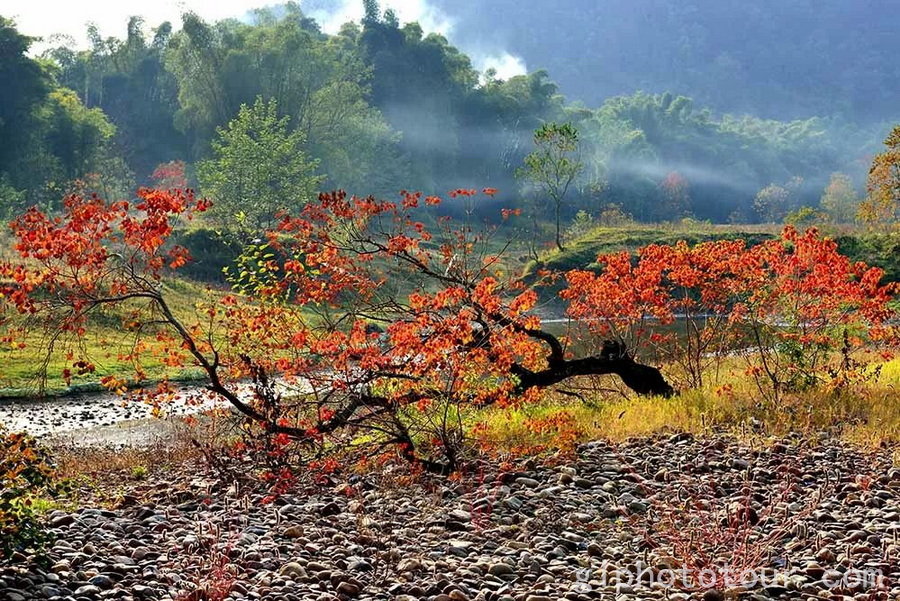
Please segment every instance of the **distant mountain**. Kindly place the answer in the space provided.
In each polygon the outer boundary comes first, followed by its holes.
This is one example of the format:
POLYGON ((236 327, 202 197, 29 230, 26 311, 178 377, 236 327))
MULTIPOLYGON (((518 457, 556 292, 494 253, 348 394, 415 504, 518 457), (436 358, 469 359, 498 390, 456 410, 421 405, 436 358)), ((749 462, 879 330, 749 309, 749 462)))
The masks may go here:
POLYGON ((896 0, 430 0, 456 21, 451 37, 458 46, 502 49, 524 58, 530 71, 544 67, 568 97, 595 107, 607 97, 643 90, 647 92, 671 91, 692 96, 697 103, 724 112, 751 113, 762 117, 788 119, 830 114, 860 122, 884 120, 900 116, 900 2, 896 0))

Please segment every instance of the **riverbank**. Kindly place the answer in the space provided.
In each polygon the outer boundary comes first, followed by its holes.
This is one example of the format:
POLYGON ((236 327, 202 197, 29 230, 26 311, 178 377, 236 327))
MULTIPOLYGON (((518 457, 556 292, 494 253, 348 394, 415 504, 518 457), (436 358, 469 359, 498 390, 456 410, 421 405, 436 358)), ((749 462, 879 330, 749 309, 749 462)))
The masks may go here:
MULTIPOLYGON (((0 388, 0 406, 6 403, 21 403, 40 402, 51 400, 81 397, 87 395, 106 394, 110 391, 98 380, 87 380, 83 382, 62 387, 54 386, 41 391, 34 387, 0 388)), ((179 384, 194 384, 204 382, 205 374, 199 369, 190 369, 178 372, 169 377, 167 381, 179 384)), ((163 379, 156 379, 137 382, 131 381, 126 384, 126 390, 134 390, 159 384, 163 379)))
POLYGON ((722 592, 739 599, 894 599, 899 594, 900 474, 886 453, 864 453, 824 434, 818 441, 794 435, 754 445, 719 435, 702 437, 680 434, 636 440, 615 446, 599 441, 579 446, 575 458, 538 464, 528 459, 500 473, 489 467, 472 470, 455 481, 407 478, 401 468, 380 475, 343 472, 318 478, 303 476, 297 488, 266 504, 267 493, 246 476, 238 480, 195 459, 174 467, 158 462, 138 481, 129 473, 108 474, 84 486, 75 506, 49 512, 45 517, 56 539, 42 564, 32 557, 18 556, 16 564, 0 567, 0 599, 126 599, 130 600, 275 599, 288 601, 353 599, 525 601, 615 599, 723 599, 722 592), (743 567, 761 576, 755 585, 713 585, 717 592, 685 592, 659 582, 660 575, 705 559, 743 567), (855 573, 882 576, 873 586, 848 580, 855 573))
POLYGON ((177 418, 209 409, 218 404, 202 396, 202 387, 185 385, 177 389, 178 393, 160 409, 138 398, 125 397, 109 392, 17 401, 5 400, 0 403, 0 423, 6 430, 14 432, 26 432, 34 436, 49 439, 70 439, 114 443, 117 439, 124 443, 141 442, 140 432, 154 430, 161 417, 177 418))
MULTIPOLYGON (((895 448, 900 440, 900 397, 895 392, 900 383, 900 358, 870 365, 865 379, 845 388, 803 390, 784 395, 777 405, 762 402, 753 380, 745 375, 746 363, 739 357, 727 358, 717 379, 697 390, 684 390, 674 398, 630 397, 615 388, 604 389, 595 381, 576 383, 576 387, 590 386, 591 394, 582 398, 550 392, 543 401, 523 407, 490 407, 465 415, 472 434, 481 442, 498 449, 532 449, 534 453, 600 438, 623 441, 636 436, 651 436, 673 428, 698 435, 721 429, 739 435, 749 432, 765 435, 783 435, 794 430, 812 436, 824 430, 865 448, 895 448)), ((109 393, 24 401, 0 401, 0 424, 9 431, 23 431, 51 441, 59 439, 79 443, 145 446, 167 428, 157 416, 169 417, 174 424, 186 415, 199 413, 214 407, 228 408, 227 404, 210 399, 202 386, 182 384, 174 398, 157 408, 144 401, 109 393)), ((250 399, 249 383, 237 392, 250 399)))

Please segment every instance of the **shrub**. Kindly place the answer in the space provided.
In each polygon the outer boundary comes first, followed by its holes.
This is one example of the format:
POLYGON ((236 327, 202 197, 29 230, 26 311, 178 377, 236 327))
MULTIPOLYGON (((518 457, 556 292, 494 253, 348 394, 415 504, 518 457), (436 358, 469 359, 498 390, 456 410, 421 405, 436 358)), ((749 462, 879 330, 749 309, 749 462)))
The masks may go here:
POLYGON ((185 264, 181 271, 185 275, 197 281, 219 283, 224 282, 223 269, 231 265, 241 252, 242 245, 235 237, 226 232, 221 232, 208 228, 197 228, 178 232, 173 235, 173 244, 182 246, 190 253, 191 260, 185 264))
POLYGON ((809 206, 803 206, 790 212, 786 215, 784 220, 786 224, 798 227, 807 227, 819 223, 827 221, 828 215, 809 206))
POLYGON ((35 496, 50 489, 54 481, 54 471, 47 451, 38 445, 33 438, 24 434, 13 434, 0 430, 0 556, 9 557, 13 552, 28 549, 38 549, 49 539, 42 528, 33 504, 35 496))
POLYGON ((844 354, 867 344, 887 344, 894 339, 892 299, 898 287, 894 284, 880 284, 884 271, 854 262, 839 253, 835 241, 820 236, 814 227, 803 233, 786 226, 780 240, 769 240, 750 247, 742 240, 709 242, 690 247, 685 241, 672 246, 651 244, 639 250, 636 262, 628 252, 598 256, 601 272, 571 271, 565 274, 568 285, 559 295, 569 301, 568 316, 585 322, 588 329, 603 338, 612 336, 624 340, 629 348, 658 347, 683 367, 691 387, 703 386, 703 375, 732 349, 744 349, 749 372, 764 398, 776 402, 784 392, 813 387, 829 380, 828 362, 840 348, 844 354), (684 333, 675 336, 671 329, 677 318, 684 322, 684 333))

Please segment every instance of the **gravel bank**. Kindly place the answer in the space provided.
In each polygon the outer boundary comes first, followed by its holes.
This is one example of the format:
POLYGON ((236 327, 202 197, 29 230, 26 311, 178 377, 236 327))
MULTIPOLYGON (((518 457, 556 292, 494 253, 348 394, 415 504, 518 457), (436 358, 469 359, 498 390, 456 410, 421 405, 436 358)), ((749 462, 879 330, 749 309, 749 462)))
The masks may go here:
POLYGON ((696 439, 684 434, 611 447, 601 442, 581 446, 578 457, 556 466, 523 464, 516 472, 471 474, 456 482, 420 482, 404 487, 373 476, 336 480, 287 494, 270 504, 262 504, 263 492, 242 491, 195 466, 117 488, 121 497, 114 510, 91 507, 52 512, 46 517, 57 539, 43 565, 27 556, 0 568, 0 600, 59 599, 89 601, 105 599, 140 600, 270 599, 287 601, 349 599, 529 601, 611 599, 701 599, 704 594, 669 588, 659 574, 705 557, 763 569, 761 581, 744 587, 731 582, 705 594, 708 601, 727 597, 746 599, 895 599, 900 597, 900 500, 900 471, 892 466, 889 452, 869 456, 831 439, 813 444, 796 439, 782 440, 754 450, 727 438, 696 439), (857 584, 846 577, 855 573, 880 574, 882 579, 857 584))

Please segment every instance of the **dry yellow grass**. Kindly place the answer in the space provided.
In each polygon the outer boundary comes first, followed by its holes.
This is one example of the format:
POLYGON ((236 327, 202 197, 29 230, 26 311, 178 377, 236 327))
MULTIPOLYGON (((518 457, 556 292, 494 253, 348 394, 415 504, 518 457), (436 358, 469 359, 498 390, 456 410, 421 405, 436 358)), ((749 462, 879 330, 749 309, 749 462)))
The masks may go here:
POLYGON ((900 442, 900 358, 880 364, 880 373, 867 380, 836 390, 813 389, 784 395, 777 403, 763 400, 750 379, 738 370, 731 371, 717 385, 686 391, 671 399, 653 398, 625 398, 620 394, 607 392, 590 394, 582 393, 584 401, 561 395, 549 395, 541 404, 513 409, 491 409, 478 417, 483 426, 479 434, 485 441, 502 449, 543 445, 550 449, 558 448, 561 443, 601 439, 616 441, 666 432, 690 432, 696 434, 725 431, 740 436, 777 436, 799 431, 812 437, 823 431, 837 432, 848 441, 868 447, 896 447, 900 442), (535 430, 535 426, 551 425, 542 432, 535 430))

